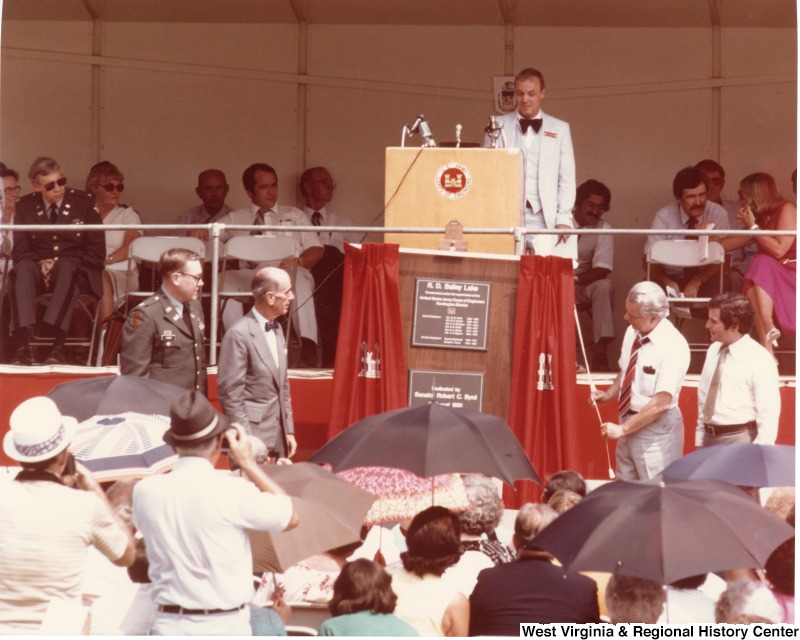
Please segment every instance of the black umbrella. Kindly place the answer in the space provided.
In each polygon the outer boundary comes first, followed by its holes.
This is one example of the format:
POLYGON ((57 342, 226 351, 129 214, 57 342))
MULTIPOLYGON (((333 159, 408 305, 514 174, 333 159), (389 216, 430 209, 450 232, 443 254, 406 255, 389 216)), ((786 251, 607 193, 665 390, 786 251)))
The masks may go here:
POLYGON ((749 443, 716 445, 699 449, 671 463, 663 472, 664 478, 677 479, 713 479, 722 480, 738 486, 753 487, 782 487, 795 485, 795 447, 786 445, 761 445, 749 443))
POLYGON ((793 528, 766 510, 744 492, 725 482, 713 480, 613 482, 596 489, 550 524, 534 539, 533 544, 553 554, 568 572, 587 571, 602 571, 646 579, 665 584, 687 577, 709 572, 741 568, 763 567, 772 550, 795 534, 793 528))
POLYGON ((480 473, 501 479, 510 484, 519 479, 531 479, 541 484, 541 480, 516 437, 504 420, 493 415, 434 404, 428 404, 388 412, 367 417, 354 424, 335 437, 312 456, 310 461, 330 463, 335 471, 356 467, 377 466, 406 469, 422 477, 429 477, 445 473, 480 473))
POLYGON ((96 416, 107 416, 131 412, 169 416, 169 410, 172 403, 179 396, 187 392, 184 388, 149 378, 133 376, 105 376, 74 381, 61 384, 56 387, 47 395, 55 402, 62 414, 74 417, 80 422, 96 416))

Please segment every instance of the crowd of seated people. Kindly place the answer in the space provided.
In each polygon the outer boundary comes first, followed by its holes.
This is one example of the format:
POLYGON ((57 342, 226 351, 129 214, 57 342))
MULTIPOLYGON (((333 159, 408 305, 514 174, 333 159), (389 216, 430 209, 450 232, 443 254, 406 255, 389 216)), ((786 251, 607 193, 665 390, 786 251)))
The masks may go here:
MULTIPOLYGON (((724 198, 725 170, 718 162, 707 159, 678 171, 673 180, 674 200, 655 213, 650 227, 655 232, 644 239, 644 259, 655 241, 681 237, 657 234, 658 230, 715 229, 711 239, 721 241, 728 257, 723 278, 725 290, 744 291, 758 312, 755 330, 759 341, 772 352, 782 338, 795 334, 795 237, 758 235, 724 236, 727 229, 760 231, 796 229, 796 205, 782 197, 773 177, 756 172, 740 180, 737 200, 724 198)), ((46 364, 63 364, 69 359, 63 345, 70 326, 72 299, 79 292, 98 296, 100 327, 117 311, 125 308, 125 292, 129 282, 139 282, 135 264, 129 271, 128 247, 142 232, 131 230, 110 230, 104 233, 103 264, 99 264, 99 234, 84 234, 76 247, 73 234, 62 233, 45 243, 45 235, 25 232, 15 244, 12 232, 5 230, 0 239, 0 257, 9 256, 17 272, 2 274, 5 287, 0 330, 15 348, 4 359, 17 365, 35 362, 27 341, 33 319, 30 298, 43 292, 55 293, 56 303, 43 320, 55 336, 46 364), (73 286, 62 296, 59 279, 77 250, 81 255, 73 286), (29 270, 33 263, 40 273, 29 270)), ((303 202, 297 207, 279 204, 278 175, 270 165, 256 162, 244 171, 241 186, 251 205, 235 211, 225 202, 231 190, 224 172, 210 167, 199 174, 195 191, 201 201, 176 217, 174 223, 204 225, 214 222, 245 225, 350 226, 353 221, 330 206, 337 184, 326 167, 310 167, 298 181, 303 202)), ((333 366, 340 307, 344 242, 358 240, 357 234, 327 231, 294 233, 283 230, 276 235, 296 237, 299 250, 273 262, 293 273, 297 300, 291 322, 299 343, 293 366, 333 366)), ((137 211, 120 200, 125 186, 122 171, 106 160, 90 168, 83 191, 69 188, 56 160, 40 156, 28 171, 33 193, 25 194, 17 211, 22 190, 16 171, 3 167, 4 196, 3 222, 66 224, 91 214, 77 211, 82 207, 98 213, 103 224, 136 224, 142 221, 137 211)), ((613 235, 581 235, 578 240, 578 262, 575 270, 576 304, 592 316, 589 365, 600 372, 617 369, 607 358, 607 350, 614 338, 613 235)), ((719 264, 688 268, 651 264, 651 278, 676 296, 710 297, 719 291, 719 264)), ((611 190, 593 178, 578 186, 573 212, 575 228, 612 229, 603 217, 611 208, 611 190)), ((229 263, 224 288, 228 291, 247 291, 254 265, 229 263)), ((242 305, 234 300, 225 304, 221 322, 226 327, 243 314, 242 305)), ((173 229, 165 233, 209 240, 206 227, 195 230, 173 229)), ((252 232, 245 230, 228 230, 223 239, 252 232)), ((205 261, 204 277, 209 282, 211 265, 205 261)))
MULTIPOLYGON (((430 507, 416 514, 405 532, 407 548, 392 565, 365 558, 347 560, 346 555, 359 545, 351 545, 315 580, 323 585, 313 623, 289 605, 288 583, 267 597, 259 591, 248 604, 252 635, 286 635, 294 625, 328 635, 459 636, 508 636, 518 632, 520 623, 658 623, 663 624, 760 623, 794 623, 794 538, 777 547, 761 570, 746 569, 694 576, 666 585, 637 577, 593 572, 566 573, 556 558, 537 546, 537 535, 561 516, 548 504, 567 491, 581 500, 587 489, 581 476, 570 470, 551 475, 541 502, 525 504, 517 510, 511 547, 495 542, 490 557, 499 561, 479 571, 476 583, 462 579, 462 573, 449 571, 466 552, 461 535, 463 519, 443 507, 430 507)), ((52 548, 53 541, 81 535, 77 532, 29 527, 59 514, 23 513, 0 500, 6 544, 0 554, 0 631, 30 634, 64 613, 59 602, 89 613, 84 631, 104 635, 146 635, 158 606, 148 575, 147 536, 138 535, 131 517, 135 480, 122 480, 102 490, 82 466, 75 477, 64 466, 68 434, 55 441, 56 458, 38 464, 16 444, 9 450, 24 463, 21 491, 37 489, 36 500, 51 500, 41 479, 51 476, 96 496, 92 505, 104 522, 89 543, 89 557, 70 550, 68 564, 61 557, 67 550, 52 548), (13 569, 22 531, 32 540, 48 562, 29 563, 22 574, 13 569), (71 580, 68 590, 62 571, 84 575, 81 601, 71 580), (97 546, 117 567, 90 546, 97 546)), ((44 400, 38 397, 22 408, 59 419, 44 400)), ((493 540, 493 517, 484 521, 483 533, 467 536, 484 542, 493 540)), ((782 489, 781 509, 794 499, 782 489)), ((471 497, 494 504, 481 490, 471 497)), ((473 486, 490 487, 492 481, 475 479, 473 486)), ((793 504, 785 517, 794 526, 793 504)), ((54 485, 52 492, 68 490, 54 485)), ((274 574, 279 583, 285 576, 274 574)), ((297 566, 311 566, 307 560, 297 566)))

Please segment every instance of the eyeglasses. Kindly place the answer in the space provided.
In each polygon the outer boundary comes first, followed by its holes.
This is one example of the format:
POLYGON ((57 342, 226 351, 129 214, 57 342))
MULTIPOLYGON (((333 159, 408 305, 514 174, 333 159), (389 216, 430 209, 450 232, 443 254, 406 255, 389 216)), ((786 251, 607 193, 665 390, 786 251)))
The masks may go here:
POLYGON ((312 181, 316 183, 320 184, 327 188, 336 188, 337 185, 336 181, 329 179, 326 179, 322 180, 312 181))
POLYGON ((197 276, 197 275, 190 274, 183 272, 179 272, 180 274, 181 275, 189 277, 195 280, 195 283, 198 284, 203 281, 203 276, 201 275, 197 276))
POLYGON ((116 191, 120 193, 124 191, 125 186, 121 183, 116 184, 108 183, 109 184, 98 185, 107 191, 112 193, 116 188, 116 191))
POLYGON ((20 186, 17 186, 13 187, 5 187, 4 189, 4 193, 5 195, 9 195, 18 196, 21 192, 21 188, 20 186))
POLYGON ((53 190, 56 186, 63 187, 67 181, 66 177, 62 177, 57 180, 42 185, 45 190, 49 192, 53 190))

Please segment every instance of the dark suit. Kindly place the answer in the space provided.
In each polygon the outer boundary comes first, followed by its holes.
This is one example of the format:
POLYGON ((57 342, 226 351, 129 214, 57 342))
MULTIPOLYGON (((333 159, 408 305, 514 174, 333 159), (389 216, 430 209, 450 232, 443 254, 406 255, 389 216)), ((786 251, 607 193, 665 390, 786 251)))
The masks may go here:
POLYGON ((507 564, 502 564, 482 571, 470 598, 470 624, 469 635, 519 636, 519 623, 600 623, 596 583, 589 578, 578 574, 564 574, 563 569, 542 558, 523 558, 507 564))
MULTIPOLYGON (((103 231, 79 231, 83 224, 103 224, 92 196, 82 191, 66 189, 56 224, 63 226, 65 230, 15 231, 12 254, 14 267, 10 275, 10 292, 12 303, 12 323, 14 328, 28 327, 35 323, 34 298, 45 291, 44 283, 38 261, 48 259, 55 260, 51 275, 51 299, 43 318, 45 322, 65 331, 69 329, 75 296, 88 292, 100 298, 103 291, 102 277, 105 258, 105 237, 103 231)), ((14 225, 51 225, 44 197, 38 192, 25 195, 17 202, 14 225)))
POLYGON ((286 434, 294 434, 294 429, 288 376, 285 341, 280 326, 276 330, 279 364, 277 368, 271 354, 262 328, 251 311, 234 323, 224 336, 220 352, 217 383, 221 407, 226 416, 241 425, 264 442, 268 448, 277 450, 282 457, 287 453, 286 434))
POLYGON ((190 332, 183 318, 163 292, 159 291, 133 309, 124 325, 120 358, 120 370, 121 374, 153 378, 192 390, 206 392, 207 374, 203 340, 205 327, 200 303, 196 301, 185 303, 189 305, 192 327, 190 332))

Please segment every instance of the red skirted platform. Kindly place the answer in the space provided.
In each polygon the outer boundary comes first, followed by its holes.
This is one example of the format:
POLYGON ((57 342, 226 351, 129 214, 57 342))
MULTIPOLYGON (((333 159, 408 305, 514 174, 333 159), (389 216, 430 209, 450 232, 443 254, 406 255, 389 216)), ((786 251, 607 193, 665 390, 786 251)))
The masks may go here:
MULTIPOLYGON (((333 389, 333 380, 329 373, 312 378, 304 371, 302 377, 289 375, 299 451, 298 460, 304 460, 325 443, 333 389)), ((63 382, 88 377, 114 374, 114 369, 55 368, 48 367, 24 369, 19 367, 0 366, 0 435, 7 433, 10 414, 19 403, 30 397, 47 394, 53 387, 63 382)), ((604 444, 599 435, 598 421, 594 408, 588 403, 589 387, 583 376, 579 376, 575 401, 579 426, 578 431, 582 434, 581 457, 576 469, 588 479, 608 479, 608 470, 604 444)), ((778 440, 780 444, 795 444, 795 397, 796 383, 794 378, 783 378, 781 384, 782 408, 778 440)), ((694 426, 697 413, 697 376, 689 376, 681 393, 680 406, 686 423, 685 453, 694 449, 694 426)), ((209 374, 209 397, 217 407, 216 375, 209 374)), ((600 408, 604 420, 615 420, 616 404, 600 408)), ((612 376, 595 376, 595 382, 601 388, 610 383, 612 376)), ((0 465, 14 465, 0 450, 0 465)), ((613 465, 614 454, 613 444, 609 448, 613 465)))

